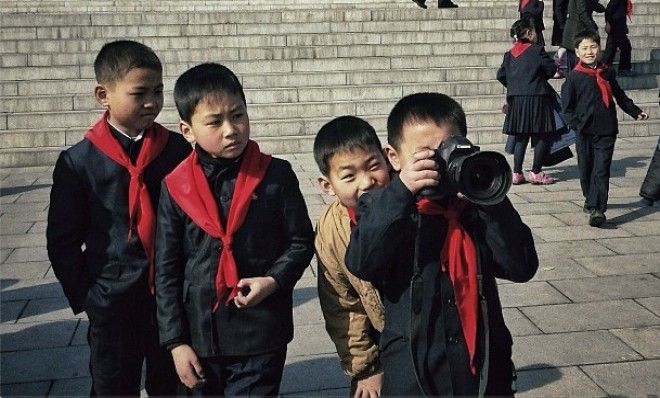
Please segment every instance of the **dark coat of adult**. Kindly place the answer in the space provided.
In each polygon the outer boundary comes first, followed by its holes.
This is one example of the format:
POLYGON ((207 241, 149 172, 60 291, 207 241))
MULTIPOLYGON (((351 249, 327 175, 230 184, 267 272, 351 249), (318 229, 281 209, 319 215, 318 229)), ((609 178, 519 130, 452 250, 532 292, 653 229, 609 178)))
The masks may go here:
MULTIPOLYGON (((255 191, 244 221, 233 237, 233 253, 236 261, 239 278, 272 276, 279 288, 255 307, 238 309, 232 302, 226 305, 223 297, 217 311, 213 314, 212 309, 217 297, 214 285, 222 243, 219 239, 214 238, 192 221, 171 196, 164 182, 162 188, 157 220, 156 259, 156 290, 157 314, 161 345, 170 347, 182 343, 191 345, 199 357, 212 357, 232 355, 253 355, 265 353, 284 347, 293 338, 292 291, 314 254, 313 229, 297 179, 288 162, 273 157, 264 177, 255 191)), ((241 160, 225 164, 197 148, 198 155, 221 215, 221 221, 225 226, 241 160)))
MULTIPOLYGON (((74 313, 79 313, 89 307, 100 308, 110 308, 119 299, 133 293, 140 295, 147 295, 147 260, 145 252, 135 232, 129 240, 128 190, 130 178, 129 171, 101 152, 90 140, 84 139, 59 155, 53 174, 53 187, 51 191, 47 233, 47 250, 55 274, 61 283, 65 294, 74 313)), ((191 152, 191 145, 179 134, 171 132, 164 150, 144 170, 143 179, 148 189, 154 210, 158 204, 162 179, 191 152)), ((126 147, 121 137, 116 137, 126 147)))
POLYGON ((553 0, 553 28, 551 44, 554 46, 561 46, 562 44, 563 33, 565 26, 567 18, 568 8, 568 0, 553 0))
POLYGON ((579 134, 609 136, 616 136, 618 132, 618 122, 616 108, 617 104, 627 114, 636 119, 642 111, 623 91, 616 80, 615 73, 611 67, 603 71, 603 76, 610 84, 613 96, 616 101, 610 100, 609 107, 605 106, 595 77, 575 71, 568 75, 562 87, 562 93, 561 97, 563 113, 569 126, 579 134))
POLYGON ((384 371, 383 396, 476 396, 483 387, 486 395, 511 396, 512 365, 511 360, 512 337, 504 322, 495 277, 522 283, 532 278, 538 268, 538 260, 531 232, 507 199, 497 205, 487 206, 468 205, 460 220, 474 241, 483 278, 482 301, 480 307, 476 354, 477 374, 473 375, 469 370, 469 359, 454 296, 453 286, 447 273, 440 271, 440 256, 447 230, 446 218, 438 215, 418 215, 415 198, 396 175, 388 187, 371 191, 360 196, 357 214, 358 220, 349 244, 346 261, 349 270, 359 277, 373 283, 381 293, 385 308, 385 326, 380 341, 381 361, 384 371), (486 351, 488 358, 487 376, 480 384, 480 377, 485 365, 486 351), (416 256, 419 274, 413 282, 416 256), (419 249, 415 254, 416 237, 419 249))
POLYGON ((545 27, 543 19, 544 2, 539 0, 531 0, 526 4, 524 8, 519 8, 520 15, 520 19, 531 18, 533 22, 536 34, 537 34, 537 43, 543 46, 545 45, 545 42, 543 34, 543 30, 545 30, 545 27))
POLYGON ((497 73, 497 80, 501 82, 507 89, 507 97, 522 95, 554 95, 554 92, 547 82, 555 74, 557 67, 554 61, 546 52, 543 46, 534 43, 517 57, 514 57, 509 50, 504 55, 502 64, 497 73))
POLYGON ((648 170, 640 190, 640 196, 655 201, 660 200, 660 138, 657 144, 648 170))
POLYGON ((621 32, 628 33, 627 20, 627 4, 628 0, 610 0, 606 7, 605 12, 605 18, 606 22, 610 24, 610 34, 613 34, 615 32, 621 32))
POLYGON ((605 7, 600 4, 597 0, 569 0, 568 5, 568 15, 564 29, 562 42, 562 46, 568 50, 575 51, 575 37, 577 34, 587 30, 598 32, 598 28, 593 18, 593 12, 605 13, 605 7))

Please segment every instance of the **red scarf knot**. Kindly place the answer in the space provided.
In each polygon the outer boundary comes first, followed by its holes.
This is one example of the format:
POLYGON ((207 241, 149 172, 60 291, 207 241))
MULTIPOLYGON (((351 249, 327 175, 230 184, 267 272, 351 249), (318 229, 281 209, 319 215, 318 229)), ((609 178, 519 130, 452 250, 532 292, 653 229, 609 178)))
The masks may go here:
POLYGON ((216 201, 212 193, 202 167, 199 162, 197 152, 193 151, 177 168, 165 178, 165 183, 173 199, 193 222, 211 236, 222 242, 215 280, 216 293, 217 297, 212 310, 217 311, 220 302, 228 290, 230 291, 225 304, 229 304, 238 293, 237 284, 239 279, 237 267, 232 249, 234 233, 241 227, 247 215, 250 203, 253 199, 253 193, 264 177, 271 160, 271 156, 261 153, 256 142, 250 140, 243 154, 237 177, 229 211, 226 220, 226 229, 221 223, 216 201))
POLYGON ((155 220, 155 213, 147 187, 144 183, 142 175, 144 170, 164 149, 169 139, 169 131, 156 122, 143 133, 143 144, 134 165, 123 147, 113 136, 108 121, 109 114, 107 110, 96 123, 85 133, 85 139, 89 140, 95 147, 115 162, 126 169, 130 176, 128 191, 129 228, 126 239, 132 238, 132 230, 136 227, 139 238, 145 251, 148 263, 148 287, 151 293, 154 294, 155 220))
POLYGON ((606 71, 606 67, 599 65, 595 68, 593 68, 586 66, 582 62, 578 62, 578 63, 573 70, 586 74, 590 76, 595 77, 599 90, 601 94, 601 98, 606 107, 608 109, 612 100, 612 91, 611 86, 609 81, 603 77, 603 73, 606 71))
POLYGON ((443 271, 448 273, 454 289, 455 298, 463 333, 466 343, 470 360, 470 370, 472 374, 476 374, 476 365, 475 356, 476 350, 479 294, 477 280, 477 256, 475 244, 460 221, 461 215, 467 205, 466 201, 456 198, 450 199, 447 208, 434 201, 424 198, 417 202, 417 207, 420 214, 429 215, 441 215, 448 221, 447 232, 440 257, 440 266, 443 271))

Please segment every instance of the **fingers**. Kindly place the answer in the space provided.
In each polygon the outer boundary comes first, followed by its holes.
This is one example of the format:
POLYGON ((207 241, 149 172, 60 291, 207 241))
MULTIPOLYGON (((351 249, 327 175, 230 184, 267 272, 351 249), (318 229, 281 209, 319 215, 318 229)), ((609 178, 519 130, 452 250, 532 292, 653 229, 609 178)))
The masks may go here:
POLYGON ((422 150, 413 154, 410 161, 402 169, 400 175, 401 180, 412 193, 416 193, 423 188, 437 185, 439 178, 438 166, 435 160, 433 159, 434 151, 430 150, 422 150))

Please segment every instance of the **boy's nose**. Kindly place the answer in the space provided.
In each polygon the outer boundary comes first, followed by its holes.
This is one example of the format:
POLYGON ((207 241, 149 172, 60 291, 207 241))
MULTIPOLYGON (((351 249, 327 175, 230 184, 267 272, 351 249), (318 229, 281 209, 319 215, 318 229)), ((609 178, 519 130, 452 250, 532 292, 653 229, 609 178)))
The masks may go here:
POLYGON ((370 175, 366 175, 361 179, 360 190, 362 191, 366 191, 373 187, 375 181, 370 175))

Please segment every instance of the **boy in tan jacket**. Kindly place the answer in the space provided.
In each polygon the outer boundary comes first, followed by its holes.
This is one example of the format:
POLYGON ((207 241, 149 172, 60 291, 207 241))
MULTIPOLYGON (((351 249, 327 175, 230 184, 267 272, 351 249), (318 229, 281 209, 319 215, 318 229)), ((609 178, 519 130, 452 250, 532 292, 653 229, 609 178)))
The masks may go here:
POLYGON ((372 126, 362 119, 351 116, 342 116, 331 121, 321 128, 314 141, 314 156, 322 175, 318 179, 322 191, 337 198, 320 217, 316 230, 315 245, 318 261, 318 291, 327 331, 336 347, 343 371, 352 378, 351 397, 379 397, 382 380, 382 371, 379 360, 378 342, 384 323, 384 309, 378 293, 371 284, 356 277, 347 270, 344 259, 352 227, 356 226, 355 209, 359 195, 371 189, 389 184, 389 168, 382 151, 380 142, 372 126))

